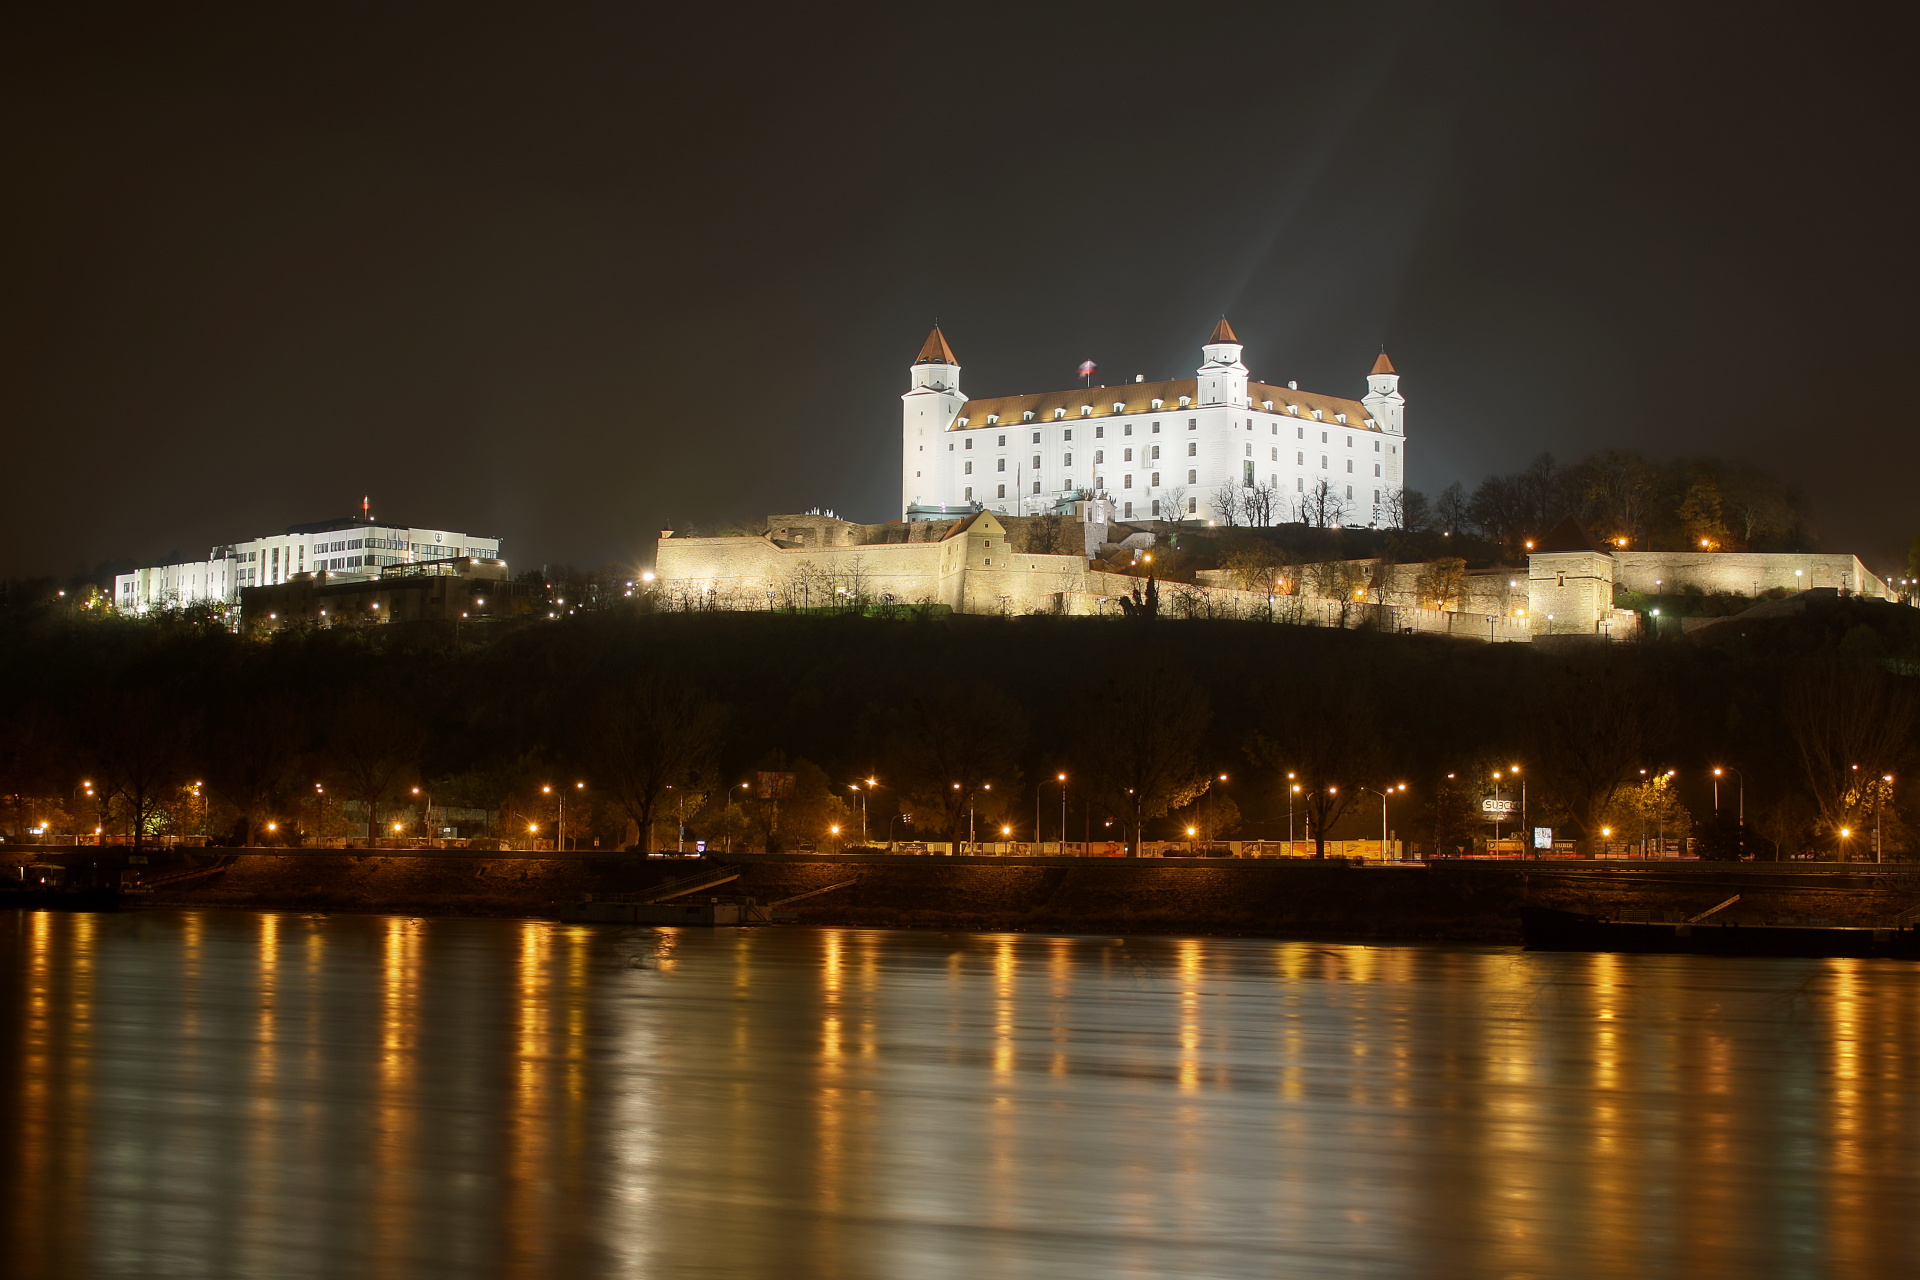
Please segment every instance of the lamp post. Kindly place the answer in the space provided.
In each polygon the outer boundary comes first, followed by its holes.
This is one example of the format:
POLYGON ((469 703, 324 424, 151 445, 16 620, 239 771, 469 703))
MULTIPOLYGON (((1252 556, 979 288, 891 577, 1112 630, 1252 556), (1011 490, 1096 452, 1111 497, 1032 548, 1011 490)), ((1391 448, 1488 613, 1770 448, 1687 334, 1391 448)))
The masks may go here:
POLYGON ((1056 777, 1060 787, 1061 813, 1060 836, 1060 853, 1065 856, 1065 838, 1067 827, 1067 775, 1063 772, 1059 772, 1056 777))
POLYGON ((1884 800, 1894 780, 1893 775, 1887 774, 1882 777, 1883 788, 1877 789, 1875 813, 1875 860, 1877 864, 1883 862, 1882 843, 1882 826, 1881 815, 1884 805, 1884 800))
POLYGON ((1294 772, 1288 771, 1287 776, 1289 785, 1288 794, 1289 846, 1288 855, 1292 855, 1294 851, 1291 847, 1295 839, 1294 810, 1294 800, 1301 790, 1294 772))
POLYGON ((422 821, 430 843, 433 836, 433 828, 431 820, 431 802, 430 791, 424 791, 419 785, 411 788, 412 794, 424 796, 424 804, 422 821))
POLYGON ((1382 862, 1387 861, 1389 849, 1388 840, 1388 797, 1396 791, 1403 791, 1407 788, 1403 783, 1388 786, 1385 790, 1361 786, 1361 791, 1370 792, 1380 797, 1382 801, 1382 815, 1381 838, 1382 862))

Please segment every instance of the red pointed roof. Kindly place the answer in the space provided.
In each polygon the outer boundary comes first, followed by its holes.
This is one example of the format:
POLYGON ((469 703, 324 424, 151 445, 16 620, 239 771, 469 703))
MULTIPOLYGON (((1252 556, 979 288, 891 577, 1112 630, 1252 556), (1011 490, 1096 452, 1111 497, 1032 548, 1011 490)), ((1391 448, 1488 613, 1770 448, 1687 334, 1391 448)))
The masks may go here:
POLYGON ((1387 374, 1395 374, 1396 372, 1386 353, 1382 351, 1370 371, 1372 375, 1387 374))
POLYGON ((958 360, 937 325, 930 333, 913 363, 941 363, 958 365, 958 360))
POLYGON ((1209 344, 1231 343, 1238 344, 1238 339, 1225 317, 1223 316, 1215 327, 1209 340, 1209 344))

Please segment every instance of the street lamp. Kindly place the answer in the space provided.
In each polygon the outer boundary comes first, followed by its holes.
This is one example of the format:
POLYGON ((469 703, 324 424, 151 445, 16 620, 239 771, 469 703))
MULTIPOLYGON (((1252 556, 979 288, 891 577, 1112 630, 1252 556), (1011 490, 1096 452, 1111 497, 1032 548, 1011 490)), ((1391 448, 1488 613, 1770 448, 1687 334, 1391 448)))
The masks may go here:
POLYGON ((1883 788, 1877 790, 1875 812, 1875 860, 1877 864, 1883 861, 1882 844, 1882 830, 1881 815, 1886 794, 1894 780, 1893 775, 1887 774, 1882 777, 1883 788))
POLYGON ((1294 800, 1301 790, 1294 772, 1290 771, 1286 775, 1289 781, 1288 802, 1289 830, 1289 857, 1295 852, 1291 847, 1295 838, 1294 815, 1294 800))
MULTIPOLYGON (((1065 836, 1067 828, 1067 773, 1060 772, 1055 776, 1060 788, 1061 813, 1060 834, 1060 854, 1065 855, 1065 836)), ((1036 840, 1039 833, 1036 829, 1036 840)))

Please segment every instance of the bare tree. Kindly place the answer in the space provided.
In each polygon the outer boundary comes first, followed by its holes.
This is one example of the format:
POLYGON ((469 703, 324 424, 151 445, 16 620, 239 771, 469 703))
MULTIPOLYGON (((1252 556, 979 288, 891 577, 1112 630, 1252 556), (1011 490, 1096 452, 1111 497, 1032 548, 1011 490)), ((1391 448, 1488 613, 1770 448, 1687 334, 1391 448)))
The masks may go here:
POLYGON ((1186 491, 1184 487, 1175 485, 1163 489, 1161 500, 1161 518, 1176 525, 1184 521, 1186 514, 1186 491))
POLYGON ((1541 774, 1579 823, 1590 856, 1605 813, 1623 786, 1638 777, 1638 768, 1661 751, 1673 722, 1658 688, 1637 667, 1600 656, 1561 667, 1541 685, 1529 720, 1535 731, 1534 758, 1541 762, 1541 774))
POLYGON ((1317 528, 1329 528, 1342 524, 1346 515, 1344 501, 1329 482, 1323 477, 1295 500, 1295 511, 1298 522, 1317 528))
POLYGON ((336 703, 328 722, 324 750, 328 770, 345 796, 366 806, 369 848, 377 844, 379 811, 384 801, 395 796, 414 772, 427 740, 427 728, 396 695, 383 696, 358 688, 336 703))
POLYGON ((1241 490, 1241 511, 1244 523, 1251 527, 1268 527, 1274 524, 1276 516, 1280 513, 1280 495, 1272 485, 1261 484, 1241 490))
POLYGON ((1461 482, 1453 481, 1443 489, 1435 505, 1435 516, 1441 530, 1456 537, 1467 527, 1469 516, 1467 499, 1461 482))
POLYGON ((1385 762, 1375 709, 1376 698, 1366 665, 1348 655, 1319 668, 1314 680, 1269 689, 1257 704, 1257 726, 1249 735, 1246 750, 1255 763, 1271 770, 1284 788, 1298 783, 1314 841, 1316 858, 1324 858, 1327 833, 1358 799, 1363 786, 1381 787, 1385 762))
POLYGON ((1229 527, 1237 527, 1241 522, 1242 511, 1239 486, 1229 480, 1222 483, 1213 493, 1210 500, 1220 524, 1229 527))
POLYGON ((1210 773, 1197 762, 1212 712, 1205 691, 1165 656, 1152 656, 1132 668, 1118 668, 1081 698, 1073 713, 1078 731, 1074 768, 1087 796, 1123 822, 1131 854, 1138 857, 1143 824, 1188 803, 1205 789, 1210 773))
POLYGON ((140 850, 148 824, 161 812, 165 802, 187 780, 187 756, 190 743, 191 719, 164 689, 135 685, 102 697, 89 718, 91 767, 101 780, 104 793, 118 799, 130 823, 133 850, 140 850))
POLYGON ((906 699, 895 711, 890 733, 890 755, 899 785, 912 802, 919 828, 940 831, 956 843, 966 838, 966 816, 994 789, 1011 795, 1020 780, 1019 758, 1028 733, 1027 713, 1000 689, 978 681, 963 685, 938 683, 906 699))
POLYGON ((1844 827, 1859 829, 1868 810, 1878 799, 1883 775, 1904 769, 1910 753, 1916 718, 1914 697, 1908 685, 1872 662, 1836 660, 1803 665, 1782 691, 1782 708, 1786 725, 1823 826, 1834 832, 1844 827))
POLYGON ((589 722, 587 759, 595 778, 637 825, 642 854, 654 852, 654 817, 670 787, 695 785, 709 767, 720 742, 722 711, 686 682, 655 674, 645 674, 622 681, 603 693, 589 722))

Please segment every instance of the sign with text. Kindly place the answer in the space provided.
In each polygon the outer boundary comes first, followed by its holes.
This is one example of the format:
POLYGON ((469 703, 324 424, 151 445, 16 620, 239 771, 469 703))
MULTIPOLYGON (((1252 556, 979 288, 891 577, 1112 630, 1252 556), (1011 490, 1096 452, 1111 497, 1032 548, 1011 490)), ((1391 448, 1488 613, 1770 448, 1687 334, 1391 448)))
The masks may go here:
POLYGON ((1487 821, 1502 821, 1518 816, 1520 809, 1519 796, 1515 793, 1495 789, 1486 793, 1481 804, 1483 816, 1487 821))
POLYGON ((1550 850, 1554 848, 1553 829, 1549 827, 1534 827, 1533 832, 1533 848, 1541 850, 1550 850))
POLYGON ((796 774, 786 772, 759 772, 757 776, 758 781, 757 796, 761 799, 774 800, 791 798, 795 792, 796 774))

